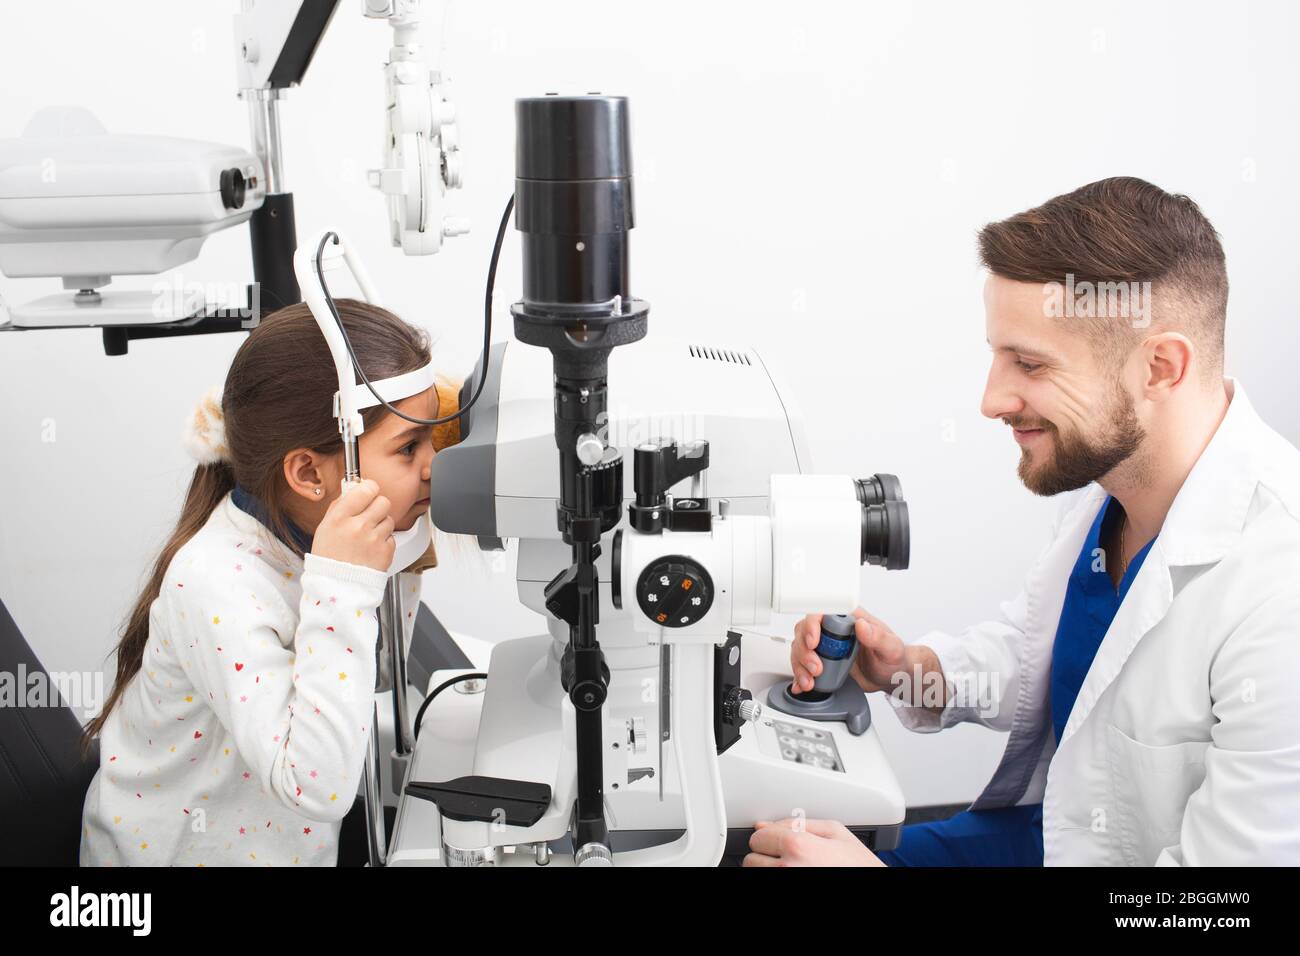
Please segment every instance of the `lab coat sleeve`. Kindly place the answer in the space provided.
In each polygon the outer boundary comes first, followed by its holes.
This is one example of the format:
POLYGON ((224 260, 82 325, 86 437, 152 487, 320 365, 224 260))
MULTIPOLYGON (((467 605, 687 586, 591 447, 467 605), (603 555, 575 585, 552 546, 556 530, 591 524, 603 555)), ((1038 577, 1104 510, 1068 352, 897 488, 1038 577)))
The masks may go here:
POLYGON ((284 622, 294 622, 288 606, 267 579, 207 562, 195 564, 186 575, 187 588, 164 586, 164 599, 173 632, 184 635, 177 648, 179 661, 195 689, 213 710, 260 783, 285 806, 313 820, 338 821, 350 808, 360 780, 373 716, 378 607, 388 576, 385 572, 308 553, 305 557, 296 626, 289 634, 284 622))
MULTIPOLYGON (((923 733, 936 732, 961 722, 972 722, 1001 731, 1009 731, 1015 709, 1019 675, 1019 642, 1023 639, 1027 597, 1023 589, 1015 598, 1000 605, 1000 618, 970 627, 957 636, 935 631, 922 636, 916 643, 930 647, 936 656, 952 695, 941 712, 921 706, 906 706, 903 698, 891 694, 889 699, 903 725, 913 731, 923 733)), ((933 690, 923 687, 920 691, 927 696, 938 693, 937 685, 933 690)))
MULTIPOLYGON (((999 618, 974 625, 955 635, 936 630, 925 634, 913 643, 930 647, 936 656, 952 694, 941 712, 921 706, 907 706, 901 695, 891 693, 889 700, 904 727, 915 732, 932 733, 962 722, 970 722, 1001 731, 1010 731, 1016 709, 1021 671, 1021 652, 1027 626, 1029 582, 1036 576, 1066 517, 1085 497, 1087 488, 1065 495, 1056 513, 1048 543, 1036 560, 1023 588, 1015 597, 999 604, 999 618)), ((923 699, 939 703, 937 686, 932 690, 922 687, 923 699)))
POLYGON ((1224 642, 1211 667, 1209 689, 1215 718, 1209 746, 1204 751, 1205 777, 1187 801, 1179 831, 1179 842, 1162 850, 1155 865, 1232 866, 1249 865, 1300 866, 1300 693, 1300 587, 1295 587, 1257 607, 1224 642))

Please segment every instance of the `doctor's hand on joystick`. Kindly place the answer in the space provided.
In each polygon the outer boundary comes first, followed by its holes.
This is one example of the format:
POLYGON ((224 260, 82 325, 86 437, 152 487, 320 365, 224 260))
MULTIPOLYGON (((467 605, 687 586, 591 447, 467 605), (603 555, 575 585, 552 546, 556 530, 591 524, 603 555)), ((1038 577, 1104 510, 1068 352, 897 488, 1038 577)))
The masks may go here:
POLYGON ((908 647, 889 626, 859 607, 849 615, 810 614, 796 624, 794 641, 791 648, 792 683, 791 690, 793 694, 827 695, 835 692, 850 675, 867 692, 892 689, 894 674, 911 668, 910 651, 925 649, 908 647))
POLYGON ((395 524, 389 512, 391 505, 390 500, 380 493, 379 484, 371 478, 344 484, 339 496, 332 500, 312 537, 312 553, 343 562, 373 568, 380 571, 389 571, 396 545, 393 535, 395 524))

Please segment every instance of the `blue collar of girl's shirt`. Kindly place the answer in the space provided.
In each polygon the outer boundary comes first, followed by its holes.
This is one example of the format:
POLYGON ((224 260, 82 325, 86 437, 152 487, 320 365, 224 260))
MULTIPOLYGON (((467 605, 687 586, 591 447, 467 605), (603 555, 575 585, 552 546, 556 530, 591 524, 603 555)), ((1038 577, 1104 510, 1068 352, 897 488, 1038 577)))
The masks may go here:
MULTIPOLYGON (((232 503, 241 510, 250 515, 271 530, 268 512, 262 501, 237 483, 231 493, 232 503)), ((313 536, 300 528, 290 519, 286 518, 290 534, 294 541, 305 554, 311 550, 313 536)), ((278 534, 277 538, 286 544, 291 543, 278 534)))

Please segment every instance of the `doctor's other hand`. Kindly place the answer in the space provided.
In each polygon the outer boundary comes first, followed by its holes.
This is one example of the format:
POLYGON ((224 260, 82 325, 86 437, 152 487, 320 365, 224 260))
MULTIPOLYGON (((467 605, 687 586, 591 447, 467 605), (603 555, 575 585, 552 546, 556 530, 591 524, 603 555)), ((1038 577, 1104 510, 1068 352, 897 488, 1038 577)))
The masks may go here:
MULTIPOLYGON (((855 618, 855 632, 858 645, 851 673, 856 682, 867 692, 890 690, 895 673, 910 670, 912 663, 908 647, 890 627, 860 607, 851 612, 855 618)), ((795 692, 805 692, 813 689, 815 678, 821 674, 824 665, 816 650, 820 640, 822 614, 809 614, 795 625, 795 638, 791 648, 791 662, 795 692)))
POLYGON ((388 498, 379 493, 379 484, 371 479, 364 479, 349 487, 331 502, 313 535, 312 554, 387 572, 392 562, 397 541, 391 536, 396 525, 389 513, 391 504, 388 498))
POLYGON ((751 852, 742 860, 745 867, 777 866, 881 866, 885 865, 841 823, 828 820, 788 818, 776 822, 758 821, 749 842, 751 852))

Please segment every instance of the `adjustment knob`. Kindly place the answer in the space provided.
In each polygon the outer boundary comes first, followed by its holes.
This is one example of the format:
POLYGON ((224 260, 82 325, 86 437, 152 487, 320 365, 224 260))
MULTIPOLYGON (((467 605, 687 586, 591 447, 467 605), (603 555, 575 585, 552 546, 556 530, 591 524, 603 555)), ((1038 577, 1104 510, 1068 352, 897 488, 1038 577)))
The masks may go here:
POLYGON ((642 754, 646 752, 648 740, 648 734, 646 728, 645 717, 633 717, 628 722, 628 739, 631 752, 635 754, 642 754))
POLYGON ((219 175, 219 193, 224 209, 239 209, 244 205, 246 194, 246 180, 239 168, 230 168, 221 171, 219 175))
POLYGON ((761 717, 762 711, 761 704, 753 699, 751 692, 746 689, 738 687, 732 687, 725 696, 722 709, 722 718, 728 724, 734 727, 740 727, 743 723, 756 721, 761 717))
POLYGON ((576 456, 583 465, 594 466, 601 462, 605 452, 605 447, 600 438, 591 433, 585 433, 577 439, 575 449, 576 456))
POLYGON ((680 555, 669 555, 656 560, 646 567, 637 581, 636 592, 638 604, 647 617, 661 626, 675 628, 688 626, 697 622, 707 614, 713 601, 713 583, 706 569, 691 558, 680 555))
POLYGON ((575 853, 575 864, 580 867, 585 866, 613 866, 612 853, 608 847, 599 843, 587 843, 575 853))

